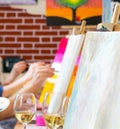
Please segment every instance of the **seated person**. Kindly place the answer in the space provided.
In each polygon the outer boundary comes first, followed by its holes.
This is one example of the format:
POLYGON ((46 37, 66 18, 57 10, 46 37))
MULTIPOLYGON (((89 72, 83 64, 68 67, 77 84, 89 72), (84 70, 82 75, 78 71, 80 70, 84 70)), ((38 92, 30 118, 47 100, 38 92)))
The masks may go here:
POLYGON ((33 92, 31 93, 36 93, 39 88, 41 88, 41 87, 45 81, 48 77, 52 77, 54 74, 54 69, 49 65, 45 65, 47 64, 39 62, 37 63, 30 64, 30 66, 28 70, 23 76, 12 83, 7 85, 3 87, 4 86, 0 86, 0 96, 7 97, 9 98, 10 102, 10 103, 9 107, 5 110, 1 112, 0 113, 0 120, 1 120, 12 117, 13 116, 14 116, 13 106, 15 97, 18 92, 22 93, 33 92))

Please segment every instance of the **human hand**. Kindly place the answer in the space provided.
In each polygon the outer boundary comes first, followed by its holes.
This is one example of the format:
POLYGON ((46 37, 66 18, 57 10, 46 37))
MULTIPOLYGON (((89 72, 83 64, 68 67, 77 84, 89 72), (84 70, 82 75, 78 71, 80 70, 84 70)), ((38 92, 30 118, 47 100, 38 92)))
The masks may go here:
POLYGON ((33 76, 34 71, 35 73, 35 68, 39 67, 37 66, 45 65, 45 63, 43 62, 37 62, 29 64, 29 66, 28 70, 25 75, 25 78, 31 79, 33 76))
POLYGON ((52 77, 54 74, 54 69, 50 67, 52 66, 49 65, 39 65, 33 70, 35 70, 33 74, 33 76, 31 80, 31 81, 33 88, 34 89, 36 89, 39 88, 37 89, 41 88, 41 87, 47 78, 52 77))
POLYGON ((16 63, 15 63, 13 67, 12 72, 13 72, 19 75, 20 73, 24 72, 27 67, 27 65, 25 61, 21 61, 16 63))

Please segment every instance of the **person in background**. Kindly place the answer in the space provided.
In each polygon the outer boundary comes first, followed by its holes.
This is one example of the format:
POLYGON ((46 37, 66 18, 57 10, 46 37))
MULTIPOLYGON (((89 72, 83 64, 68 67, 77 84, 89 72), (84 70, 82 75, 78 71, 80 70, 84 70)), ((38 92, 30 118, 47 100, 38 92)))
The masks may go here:
POLYGON ((5 110, 1 112, 0 113, 0 120, 5 120, 3 119, 9 118, 13 116, 14 116, 13 106, 15 97, 18 92, 23 93, 27 93, 29 92, 36 93, 39 88, 41 88, 41 87, 44 83, 46 79, 53 76, 54 74, 54 69, 49 65, 45 65, 47 64, 39 62, 37 63, 30 64, 28 71, 20 78, 9 84, 5 86, 0 86, 0 96, 7 97, 9 98, 10 102, 10 103, 9 107, 5 110))

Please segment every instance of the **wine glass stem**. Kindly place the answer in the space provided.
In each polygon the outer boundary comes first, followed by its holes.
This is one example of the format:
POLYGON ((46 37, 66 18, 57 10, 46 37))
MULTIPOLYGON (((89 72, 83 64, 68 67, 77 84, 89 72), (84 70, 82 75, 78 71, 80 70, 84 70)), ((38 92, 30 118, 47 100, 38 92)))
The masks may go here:
POLYGON ((61 126, 57 127, 53 127, 52 129, 63 129, 63 127, 61 126))
POLYGON ((57 127, 53 126, 52 129, 57 129, 57 127))
POLYGON ((26 129, 27 125, 28 124, 23 124, 23 129, 26 129))

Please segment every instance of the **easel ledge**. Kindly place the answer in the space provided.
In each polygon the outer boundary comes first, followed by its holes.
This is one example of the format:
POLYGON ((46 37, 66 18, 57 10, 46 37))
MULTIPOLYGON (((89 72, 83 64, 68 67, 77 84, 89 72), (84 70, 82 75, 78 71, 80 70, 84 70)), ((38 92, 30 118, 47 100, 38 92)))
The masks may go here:
MULTIPOLYGON (((61 26, 61 28, 66 29, 74 29, 72 28, 79 29, 80 27, 81 26, 76 26, 72 25, 73 26, 61 26)), ((95 26, 85 26, 87 32, 88 29, 89 30, 97 30, 97 25, 93 25, 95 26)), ((120 31, 120 24, 115 24, 114 26, 114 30, 112 31, 120 31)))
MULTIPOLYGON (((66 26, 61 26, 61 28, 66 29, 71 29, 76 28, 74 29, 79 29, 81 25, 68 25, 66 26)), ((96 30, 97 26, 98 25, 92 25, 94 26, 90 25, 87 25, 85 26, 87 30, 96 30)))

